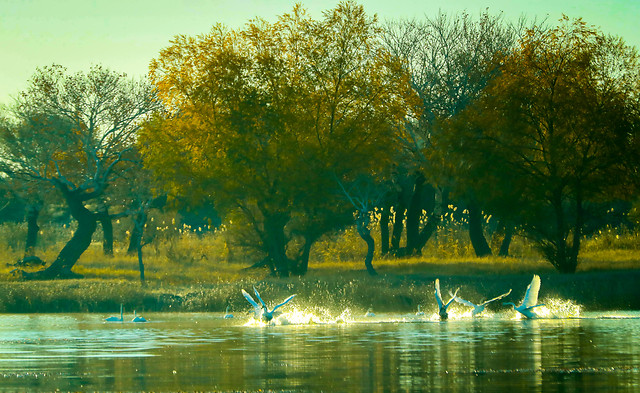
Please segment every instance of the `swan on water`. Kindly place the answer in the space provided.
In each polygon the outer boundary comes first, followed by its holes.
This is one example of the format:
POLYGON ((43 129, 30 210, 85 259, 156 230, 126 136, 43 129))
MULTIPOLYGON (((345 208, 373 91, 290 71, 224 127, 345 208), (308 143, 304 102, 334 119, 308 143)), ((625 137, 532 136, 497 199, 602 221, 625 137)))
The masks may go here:
POLYGON ((123 322, 123 306, 121 303, 120 308, 120 317, 115 316, 111 316, 105 319, 105 321, 110 322, 123 322))
POLYGON ((133 317, 132 322, 147 322, 147 321, 144 317, 140 316, 139 317, 134 309, 134 319, 133 317))
POLYGON ((521 304, 518 306, 511 302, 504 302, 503 305, 511 305, 513 308, 515 310, 527 318, 532 319, 537 318, 537 316, 533 310, 534 308, 539 307, 545 304, 536 304, 538 300, 538 295, 541 283, 540 282, 540 277, 534 274, 533 278, 531 282, 528 286, 525 294, 521 304))
POLYGON ((226 309, 225 314, 223 318, 225 319, 229 319, 234 318, 234 315, 230 313, 229 312, 229 306, 227 306, 226 309))
POLYGON ((444 320, 448 319, 447 309, 456 298, 457 293, 459 289, 458 287, 450 300, 445 304, 442 299, 440 289, 439 279, 435 279, 435 295, 437 303, 438 303, 440 319, 444 320))
POLYGON ((511 293, 511 288, 508 292, 491 299, 479 304, 475 304, 467 300, 457 297, 455 299, 457 302, 468 306, 473 308, 472 315, 474 317, 484 311, 487 304, 491 303, 491 302, 499 300, 507 296, 511 293))
POLYGON ((278 314, 275 314, 276 310, 286 304, 292 299, 296 296, 295 294, 290 296, 281 303, 273 307, 272 311, 269 311, 265 303, 260 296, 256 288, 254 287, 254 292, 257 298, 260 303, 260 305, 242 288, 242 294, 253 307, 254 309, 254 314, 257 319, 262 319, 265 323, 270 321, 278 314))
POLYGON ((417 316, 424 316, 424 312, 422 311, 421 310, 421 306, 419 305, 416 307, 418 308, 416 313, 414 314, 417 316))
POLYGON ((372 309, 373 308, 369 308, 365 314, 364 316, 367 317, 375 317, 375 314, 372 309))

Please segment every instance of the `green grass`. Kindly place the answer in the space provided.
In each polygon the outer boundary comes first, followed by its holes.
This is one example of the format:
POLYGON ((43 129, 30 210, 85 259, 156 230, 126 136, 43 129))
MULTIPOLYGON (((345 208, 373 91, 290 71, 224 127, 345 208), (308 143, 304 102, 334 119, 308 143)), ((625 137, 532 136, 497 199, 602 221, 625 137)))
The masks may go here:
MULTIPOLYGON (((104 257, 99 241, 92 244, 72 270, 83 275, 84 279, 29 282, 18 281, 10 274, 14 267, 6 265, 21 258, 20 238, 23 226, 0 227, 0 258, 7 263, 0 264, 0 312, 117 312, 120 302, 127 310, 152 311, 223 311, 228 305, 234 310, 247 310, 247 303, 240 294, 240 288, 250 289, 254 284, 267 299, 280 300, 292 293, 297 293, 296 304, 308 307, 322 307, 336 313, 348 307, 353 310, 365 310, 370 307, 380 311, 413 311, 419 303, 427 312, 433 305, 433 279, 440 277, 443 288, 461 287, 461 293, 472 299, 480 300, 513 288, 515 301, 520 299, 533 273, 540 274, 543 280, 542 296, 570 299, 590 309, 640 309, 640 241, 637 233, 622 232, 612 229, 585 241, 577 274, 560 275, 521 238, 515 238, 510 258, 475 258, 464 232, 450 228, 442 231, 427 246, 422 257, 400 259, 375 257, 374 264, 380 275, 372 278, 364 272, 363 259, 366 249, 352 228, 317 243, 312 252, 309 271, 306 276, 281 279, 270 277, 265 269, 243 270, 257 258, 245 250, 230 247, 224 233, 211 233, 200 236, 189 232, 158 236, 155 243, 144 248, 147 286, 140 285, 137 258, 125 254, 124 230, 117 237, 115 257, 104 257)), ((49 263, 53 260, 68 237, 71 228, 63 228, 43 239, 37 254, 49 263)))

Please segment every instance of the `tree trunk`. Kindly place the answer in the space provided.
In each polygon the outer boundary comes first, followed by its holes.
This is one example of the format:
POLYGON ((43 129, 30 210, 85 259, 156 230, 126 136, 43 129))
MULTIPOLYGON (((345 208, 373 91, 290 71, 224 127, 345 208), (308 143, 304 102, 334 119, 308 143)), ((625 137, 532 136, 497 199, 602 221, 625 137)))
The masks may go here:
POLYGON ((426 179, 421 174, 417 174, 414 184, 411 199, 407 210, 406 219, 406 255, 412 255, 416 253, 418 249, 420 230, 420 220, 423 209, 423 187, 426 179))
POLYGON ((576 201, 576 211, 575 226, 573 230, 573 241, 571 250, 571 254, 569 258, 568 265, 568 272, 573 273, 577 270, 579 251, 580 253, 581 240, 584 224, 584 211, 582 203, 582 195, 580 186, 578 184, 578 189, 576 201))
POLYGON ((94 214, 85 207, 81 198, 75 193, 69 190, 65 185, 59 184, 58 187, 61 191, 69 208, 71 215, 77 221, 78 226, 72 237, 62 249, 54 262, 47 268, 41 271, 29 274, 25 273, 25 278, 45 279, 58 278, 78 277, 70 271, 74 265, 91 243, 92 236, 97 227, 97 222, 94 214))
POLYGON ((389 251, 389 232, 390 210, 390 206, 386 206, 381 209, 380 214, 381 214, 380 221, 380 239, 381 255, 387 255, 389 251))
POLYGON ((273 273, 280 277, 287 277, 291 274, 290 269, 291 264, 289 259, 286 254, 286 238, 284 230, 285 226, 288 221, 288 216, 281 214, 277 214, 273 215, 264 215, 265 219, 264 225, 265 231, 264 239, 267 253, 273 265, 273 273))
POLYGON ((137 252, 139 268, 141 284, 145 286, 145 272, 143 260, 143 251, 142 251, 144 244, 143 240, 144 236, 144 230, 147 219, 147 215, 144 208, 140 208, 134 219, 134 224, 136 231, 138 235, 136 238, 137 242, 135 246, 137 252))
POLYGON ((398 254, 400 249, 400 242, 404 228, 404 223, 406 208, 404 190, 401 190, 397 195, 398 199, 394 209, 395 216, 394 217, 393 229, 391 243, 391 251, 398 254))
POLYGON ((141 284, 145 286, 145 275, 143 259, 143 254, 142 250, 143 248, 142 244, 140 244, 137 251, 138 260, 141 284))
POLYGON ((306 238, 305 236, 305 241, 300 254, 291 268, 291 273, 300 276, 307 274, 311 247, 314 242, 311 238, 306 238))
POLYGON ((146 215, 143 210, 142 212, 138 211, 133 219, 133 225, 129 241, 129 245, 127 249, 127 255, 133 255, 137 252, 138 246, 136 246, 142 242, 142 237, 143 233, 142 232, 143 228, 139 228, 137 224, 142 218, 141 215, 145 215, 144 219, 146 222, 146 215))
POLYGON ((504 228, 504 237, 501 243, 499 252, 498 256, 505 257, 509 256, 509 250, 513 235, 513 230, 510 226, 504 228))
POLYGON ((103 251, 104 255, 109 256, 113 256, 113 229, 112 220, 109 214, 107 205, 102 205, 98 210, 97 215, 97 219, 100 223, 103 231, 103 251))
POLYGON ((479 208, 472 204, 468 205, 469 217, 469 236, 476 255, 476 256, 481 257, 492 255, 491 249, 486 240, 483 230, 483 219, 482 214, 479 208))
POLYGON ((357 220, 357 230, 360 236, 365 242, 367 245, 367 252, 364 263, 368 274, 372 276, 378 275, 372 264, 375 247, 375 242, 373 238, 370 233, 368 226, 368 211, 367 213, 367 217, 365 217, 364 213, 359 213, 359 216, 357 220))
POLYGON ((416 254, 421 255, 422 250, 431 237, 435 232, 440 221, 440 217, 434 212, 430 214, 430 215, 426 224, 421 231, 419 236, 418 243, 416 247, 416 254))
MULTIPOLYGON (((576 250, 579 250, 581 229, 575 228, 573 231, 574 235, 572 247, 569 247, 567 243, 568 234, 563 203, 563 187, 559 187, 553 191, 549 201, 554 212, 555 216, 555 227, 550 235, 539 241, 539 245, 548 261, 561 273, 574 273, 577 268, 577 254, 576 250)), ((576 205, 576 223, 583 219, 581 198, 577 198, 576 205)))
POLYGON ((423 186, 423 207, 429 214, 427 221, 423 228, 420 231, 417 244, 416 245, 415 254, 420 255, 422 254, 422 250, 436 231, 441 220, 441 215, 436 211, 443 211, 446 203, 445 191, 442 191, 441 201, 437 204, 437 189, 428 183, 423 186))
POLYGON ((25 257, 35 255, 34 250, 36 246, 39 232, 38 219, 40 211, 40 207, 37 203, 28 205, 26 213, 27 225, 27 235, 25 245, 25 257))

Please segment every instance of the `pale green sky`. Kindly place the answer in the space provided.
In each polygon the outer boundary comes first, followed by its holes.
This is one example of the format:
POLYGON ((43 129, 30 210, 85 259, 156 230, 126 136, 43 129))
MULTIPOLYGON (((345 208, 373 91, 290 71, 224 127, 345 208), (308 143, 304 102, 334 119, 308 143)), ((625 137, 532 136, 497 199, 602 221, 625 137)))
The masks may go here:
MULTIPOLYGON (((8 103, 23 89, 36 67, 58 63, 73 71, 88 70, 91 64, 102 64, 114 70, 137 76, 146 74, 149 62, 177 34, 193 35, 207 32, 214 23, 221 22, 231 27, 238 27, 255 16, 273 20, 276 16, 291 10, 296 0, 45 0, 0 0, 0 103, 8 103)), ((521 16, 546 18, 554 23, 563 13, 571 17, 581 17, 588 23, 598 26, 605 32, 623 37, 626 42, 640 48, 640 0, 394 0, 360 0, 369 14, 377 13, 381 20, 433 16, 440 10, 449 14, 464 10, 476 14, 487 7, 491 13, 504 12, 506 18, 515 19, 521 16)), ((319 0, 313 1, 301 1, 314 17, 319 17, 322 10, 333 8, 338 1, 319 0)))

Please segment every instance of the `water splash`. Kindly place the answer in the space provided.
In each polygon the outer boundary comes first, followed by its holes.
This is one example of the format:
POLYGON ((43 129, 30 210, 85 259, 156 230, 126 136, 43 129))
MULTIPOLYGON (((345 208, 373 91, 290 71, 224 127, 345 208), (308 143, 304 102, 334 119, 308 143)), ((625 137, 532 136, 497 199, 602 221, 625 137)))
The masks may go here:
MULTIPOLYGON (((540 318, 564 319, 571 318, 580 318, 581 309, 582 307, 571 300, 555 298, 547 298, 541 301, 545 306, 536 307, 534 310, 536 315, 540 318)), ((519 313, 516 312, 514 319, 527 319, 519 313)))
POLYGON ((336 323, 346 323, 353 322, 353 319, 351 311, 348 307, 333 321, 336 323))
MULTIPOLYGON (((298 325, 320 325, 380 323, 425 322, 438 322, 442 321, 437 312, 425 312, 425 315, 419 316, 412 314, 380 314, 373 317, 365 317, 361 314, 356 315, 348 308, 344 309, 338 316, 325 309, 317 307, 297 308, 281 313, 268 323, 251 317, 244 325, 256 327, 298 325)), ((548 319, 580 318, 582 307, 571 300, 555 298, 547 298, 542 301, 545 305, 534 309, 539 318, 548 319)), ((448 321, 471 320, 512 319, 520 320, 524 318, 521 314, 509 309, 494 311, 486 310, 474 317, 471 309, 467 308, 456 307, 449 310, 448 321)))
POLYGON ((548 298, 544 300, 545 306, 539 307, 535 312, 542 318, 580 318, 581 306, 572 301, 573 300, 554 298, 548 298))
POLYGON ((262 327, 271 326, 300 325, 340 324, 353 322, 351 311, 347 308, 337 317, 332 316, 327 310, 321 309, 302 309, 294 308, 293 310, 285 312, 275 317, 271 321, 267 322, 251 317, 244 326, 262 327))

